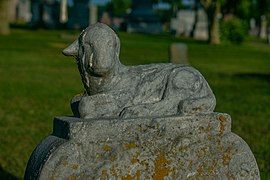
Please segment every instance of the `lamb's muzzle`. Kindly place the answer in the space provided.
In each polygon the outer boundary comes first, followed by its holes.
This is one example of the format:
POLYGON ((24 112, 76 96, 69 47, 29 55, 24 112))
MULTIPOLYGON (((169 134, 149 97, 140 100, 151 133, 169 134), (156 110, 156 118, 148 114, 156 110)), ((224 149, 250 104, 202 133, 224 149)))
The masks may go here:
POLYGON ((77 56, 78 54, 79 45, 78 40, 75 40, 74 42, 62 51, 62 53, 66 56, 77 56))

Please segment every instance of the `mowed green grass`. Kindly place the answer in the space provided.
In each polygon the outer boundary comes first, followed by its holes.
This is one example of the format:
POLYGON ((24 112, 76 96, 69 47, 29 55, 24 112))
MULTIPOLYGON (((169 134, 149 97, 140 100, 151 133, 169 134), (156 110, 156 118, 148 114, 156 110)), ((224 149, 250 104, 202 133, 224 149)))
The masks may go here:
MULTIPOLYGON (((61 31, 31 31, 15 29, 9 36, 0 36, 0 175, 1 179, 22 178, 29 156, 37 144, 52 131, 52 121, 54 116, 65 115, 72 115, 68 104, 72 97, 83 90, 75 61, 62 55, 61 50, 72 41, 79 32, 61 31)), ((215 94, 217 99, 216 111, 229 113, 232 117, 232 130, 243 138, 250 146, 258 162, 261 174, 264 179, 270 178, 270 69, 270 46, 257 42, 248 42, 240 46, 227 44, 217 46, 209 45, 203 42, 175 39, 166 35, 155 36, 120 33, 120 37, 122 44, 121 59, 124 64, 129 65, 168 62, 168 49, 171 43, 175 41, 184 42, 188 44, 190 64, 200 70, 207 79, 215 94)))

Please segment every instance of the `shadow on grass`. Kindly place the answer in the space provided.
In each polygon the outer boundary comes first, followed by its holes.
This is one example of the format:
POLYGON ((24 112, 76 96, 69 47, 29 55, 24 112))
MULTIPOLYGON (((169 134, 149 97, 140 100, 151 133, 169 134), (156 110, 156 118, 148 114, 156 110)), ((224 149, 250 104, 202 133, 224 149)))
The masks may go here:
POLYGON ((7 180, 18 180, 19 178, 13 175, 6 171, 0 166, 0 179, 7 180))
POLYGON ((238 78, 251 79, 263 80, 264 81, 270 82, 270 74, 254 73, 236 73, 238 74, 234 74, 233 76, 238 78))

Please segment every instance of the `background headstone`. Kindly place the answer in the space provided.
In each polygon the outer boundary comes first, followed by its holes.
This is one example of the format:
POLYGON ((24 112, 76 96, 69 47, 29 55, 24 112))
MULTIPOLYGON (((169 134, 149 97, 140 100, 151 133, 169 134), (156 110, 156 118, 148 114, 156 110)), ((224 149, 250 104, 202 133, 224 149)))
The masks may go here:
POLYGON ((176 64, 188 64, 188 48, 186 44, 182 43, 173 43, 172 45, 171 43, 170 50, 170 62, 176 64))
POLYGON ((260 34, 260 38, 265 39, 267 39, 267 20, 265 16, 261 16, 261 27, 260 34))
MULTIPOLYGON (((176 31, 176 36, 184 35, 185 36, 189 36, 191 33, 193 26, 195 22, 195 11, 189 10, 179 10, 176 18, 172 18, 171 21, 171 29, 175 31, 176 31)), ((208 23, 207 16, 204 10, 203 9, 199 9, 201 10, 198 10, 198 21, 196 25, 194 36, 195 39, 206 40, 208 39, 208 23)))
POLYGON ((90 2, 89 9, 90 7, 89 21, 89 25, 96 23, 98 20, 98 9, 97 5, 95 5, 91 3, 90 2))
POLYGON ((31 3, 31 10, 32 16, 30 24, 30 26, 35 27, 43 26, 50 29, 59 27, 61 23, 60 22, 60 2, 56 0, 43 0, 45 1, 37 0, 32 0, 31 3))
POLYGON ((43 9, 43 17, 42 17, 44 25, 47 28, 53 29, 59 27, 60 25, 60 2, 59 2, 55 0, 48 0, 44 2, 43 9))
POLYGON ((31 15, 32 13, 30 24, 31 27, 35 27, 39 26, 42 22, 43 15, 42 14, 41 9, 43 9, 42 6, 42 4, 40 0, 31 0, 31 15))
POLYGON ((67 24, 69 28, 73 28, 77 29, 86 28, 89 24, 89 0, 75 0, 72 7, 70 7, 68 24, 67 24))
POLYGON ((68 20, 68 9, 67 0, 61 0, 60 3, 60 22, 62 23, 66 23, 68 20))
POLYGON ((195 33, 194 34, 194 38, 200 40, 207 40, 208 38, 208 21, 207 16, 204 10, 203 9, 199 9, 201 10, 198 10, 198 21, 196 25, 195 33))
POLYGON ((249 33, 250 35, 257 36, 258 34, 258 27, 257 27, 255 18, 251 18, 250 21, 249 25, 250 23, 250 28, 249 33))

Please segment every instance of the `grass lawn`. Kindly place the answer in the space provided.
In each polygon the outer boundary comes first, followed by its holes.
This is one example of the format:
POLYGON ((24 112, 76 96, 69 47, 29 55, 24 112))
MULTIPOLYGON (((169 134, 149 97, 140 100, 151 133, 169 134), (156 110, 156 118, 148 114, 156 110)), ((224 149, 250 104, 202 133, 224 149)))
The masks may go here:
MULTIPOLYGON (((10 36, 0 36, 0 179, 22 178, 29 157, 34 148, 52 129, 52 121, 54 116, 65 115, 72 115, 68 104, 72 97, 83 90, 75 62, 72 58, 67 58, 62 55, 60 50, 73 40, 73 36, 79 32, 47 31, 42 30, 34 31, 14 29, 10 36)), ((240 46, 227 44, 216 46, 197 41, 174 39, 168 36, 155 36, 120 33, 122 44, 121 60, 124 64, 129 65, 164 62, 168 62, 168 49, 171 42, 179 41, 187 43, 189 48, 189 57, 191 65, 199 69, 208 81, 216 96, 217 100, 216 111, 225 112, 231 115, 233 121, 232 130, 243 138, 250 146, 258 162, 262 178, 266 179, 270 178, 270 77, 270 45, 250 41, 240 46)))

